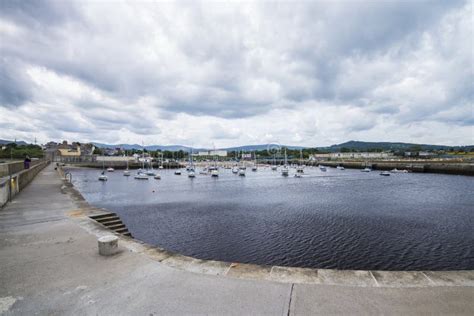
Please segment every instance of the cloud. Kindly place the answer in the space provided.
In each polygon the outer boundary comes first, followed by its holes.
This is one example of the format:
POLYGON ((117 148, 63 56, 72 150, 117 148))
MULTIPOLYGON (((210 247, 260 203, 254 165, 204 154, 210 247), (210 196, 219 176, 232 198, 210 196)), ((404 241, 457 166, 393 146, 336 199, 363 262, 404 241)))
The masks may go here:
POLYGON ((469 1, 366 2, 255 2, 251 3, 167 2, 118 3, 66 1, 3 1, 0 5, 0 29, 1 43, 0 80, 1 138, 70 138, 81 140, 132 142, 185 143, 206 146, 213 142, 223 145, 237 145, 244 142, 261 143, 273 138, 283 143, 294 142, 301 145, 324 145, 351 139, 443 142, 452 143, 472 143, 472 84, 473 72, 471 6, 469 1), (428 138, 419 133, 394 133, 399 139, 393 139, 387 127, 403 130, 414 124, 437 127, 428 138), (15 118, 22 116, 28 123, 19 124, 15 118))

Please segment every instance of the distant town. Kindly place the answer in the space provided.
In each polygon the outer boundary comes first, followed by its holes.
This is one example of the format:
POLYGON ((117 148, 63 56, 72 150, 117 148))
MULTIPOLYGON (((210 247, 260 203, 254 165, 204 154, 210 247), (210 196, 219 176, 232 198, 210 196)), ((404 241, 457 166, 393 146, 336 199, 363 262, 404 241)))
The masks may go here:
POLYGON ((154 160, 179 161, 188 160, 190 153, 196 161, 203 161, 213 159, 222 161, 282 159, 282 153, 285 148, 289 159, 300 159, 314 161, 339 160, 394 160, 407 159, 454 160, 474 161, 474 146, 449 146, 384 142, 382 143, 352 141, 327 147, 316 147, 312 148, 271 144, 255 145, 217 149, 192 148, 183 146, 148 146, 142 147, 138 145, 111 145, 62 141, 58 142, 51 141, 43 145, 31 144, 21 141, 12 141, 0 140, 0 159, 22 159, 27 156, 33 158, 45 158, 52 161, 69 163, 73 162, 120 161, 139 161, 144 160, 149 161, 154 160))

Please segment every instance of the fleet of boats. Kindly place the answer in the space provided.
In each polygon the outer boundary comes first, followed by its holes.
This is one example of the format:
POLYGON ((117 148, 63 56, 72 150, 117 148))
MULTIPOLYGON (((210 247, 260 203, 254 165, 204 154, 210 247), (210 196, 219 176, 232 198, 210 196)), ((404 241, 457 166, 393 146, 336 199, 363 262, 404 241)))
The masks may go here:
MULTIPOLYGON (((153 163, 151 159, 146 161, 144 153, 141 158, 142 165, 141 167, 134 176, 134 179, 141 180, 147 180, 151 177, 157 180, 161 180, 161 175, 156 171, 159 169, 163 169, 163 155, 161 155, 161 161, 157 169, 153 169, 153 163)), ((303 177, 305 166, 303 163, 303 158, 302 151, 300 151, 300 160, 297 165, 288 166, 287 153, 285 148, 284 153, 284 161, 280 168, 281 175, 285 177, 289 176, 291 167, 295 169, 294 177, 299 178, 303 177)), ((244 155, 242 151, 240 162, 240 165, 236 164, 232 167, 228 164, 224 165, 223 168, 230 169, 232 173, 242 177, 246 177, 246 170, 247 166, 244 162, 244 155)), ((211 177, 219 177, 219 168, 216 157, 214 157, 213 164, 209 166, 203 166, 198 173, 201 175, 211 175, 211 177)), ((189 178, 196 178, 196 168, 194 162, 192 149, 189 155, 188 165, 186 167, 186 171, 189 178)), ((102 170, 98 178, 99 181, 107 181, 108 179, 106 172, 114 172, 114 168, 112 167, 105 169, 104 161, 102 161, 102 170)), ((395 168, 389 171, 382 171, 378 174, 382 176, 389 176, 395 173, 408 173, 409 171, 404 169, 400 170, 395 168)), ((254 152, 253 157, 253 163, 250 169, 254 172, 258 171, 257 155, 254 152)), ((278 170, 279 166, 276 164, 275 155, 273 157, 273 162, 269 165, 264 165, 264 167, 269 167, 273 171, 278 170)), ((129 168, 129 162, 127 159, 126 168, 123 172, 123 176, 127 177, 131 176, 131 171, 129 168)), ((360 170, 362 172, 371 172, 372 170, 366 163, 366 167, 360 170)), ((327 167, 320 164, 318 167, 321 172, 327 172, 327 167)), ((335 168, 341 171, 345 170, 344 166, 338 164, 335 168)), ((181 168, 173 170, 175 175, 181 175, 181 168)))
MULTIPOLYGON (((219 167, 216 162, 210 166, 202 166, 198 172, 196 167, 192 158, 190 158, 186 169, 187 174, 189 178, 194 178, 198 175, 205 175, 213 177, 219 177, 219 167)), ((285 159, 284 164, 280 166, 274 165, 263 165, 263 169, 280 170, 281 175, 285 177, 289 176, 290 170, 294 170, 294 178, 302 178, 305 174, 304 169, 305 165, 288 165, 285 152, 285 159)), ((152 178, 160 180, 161 176, 150 162, 147 166, 143 160, 142 164, 142 168, 138 169, 136 174, 134 175, 134 179, 141 180, 148 180, 152 178)), ((239 165, 229 166, 222 167, 220 168, 230 169, 231 173, 242 177, 246 177, 246 171, 247 167, 243 164, 239 165)), ((405 169, 393 169, 389 171, 381 171, 378 175, 385 176, 390 176, 391 174, 404 173, 408 173, 409 171, 405 169)), ((105 169, 104 164, 98 178, 99 181, 109 181, 106 172, 114 172, 109 170, 110 168, 105 169)), ((123 172, 123 176, 132 176, 127 162, 127 167, 123 172)), ((322 172, 326 172, 329 167, 322 165, 316 167, 322 172)), ((182 169, 179 168, 174 170, 174 175, 181 175, 182 169)), ((359 170, 362 172, 370 172, 373 170, 369 167, 359 170)), ((345 170, 344 166, 339 165, 334 168, 340 171, 345 170)), ((252 165, 252 171, 256 171, 252 165)))

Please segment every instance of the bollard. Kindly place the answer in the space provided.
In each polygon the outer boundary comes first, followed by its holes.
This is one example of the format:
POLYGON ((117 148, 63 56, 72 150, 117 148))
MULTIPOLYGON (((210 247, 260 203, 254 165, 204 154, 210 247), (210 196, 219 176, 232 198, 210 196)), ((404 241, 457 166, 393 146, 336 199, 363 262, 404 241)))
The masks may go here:
POLYGON ((108 256, 116 254, 118 251, 118 237, 112 235, 108 235, 99 238, 98 241, 99 254, 103 256, 108 256))

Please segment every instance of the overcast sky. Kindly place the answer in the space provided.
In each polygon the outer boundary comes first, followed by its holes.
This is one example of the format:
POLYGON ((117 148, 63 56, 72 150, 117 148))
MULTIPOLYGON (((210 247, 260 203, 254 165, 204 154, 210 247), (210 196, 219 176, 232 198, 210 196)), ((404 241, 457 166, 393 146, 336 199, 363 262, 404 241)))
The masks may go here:
POLYGON ((312 146, 328 145, 350 140, 411 142, 456 145, 474 144, 473 82, 473 3, 469 1, 361 1, 224 3, 187 1, 158 3, 129 1, 52 1, 19 1, 1 0, 0 11, 0 138, 43 142, 62 139, 114 143, 176 144, 212 147, 278 142, 285 144, 312 146))

